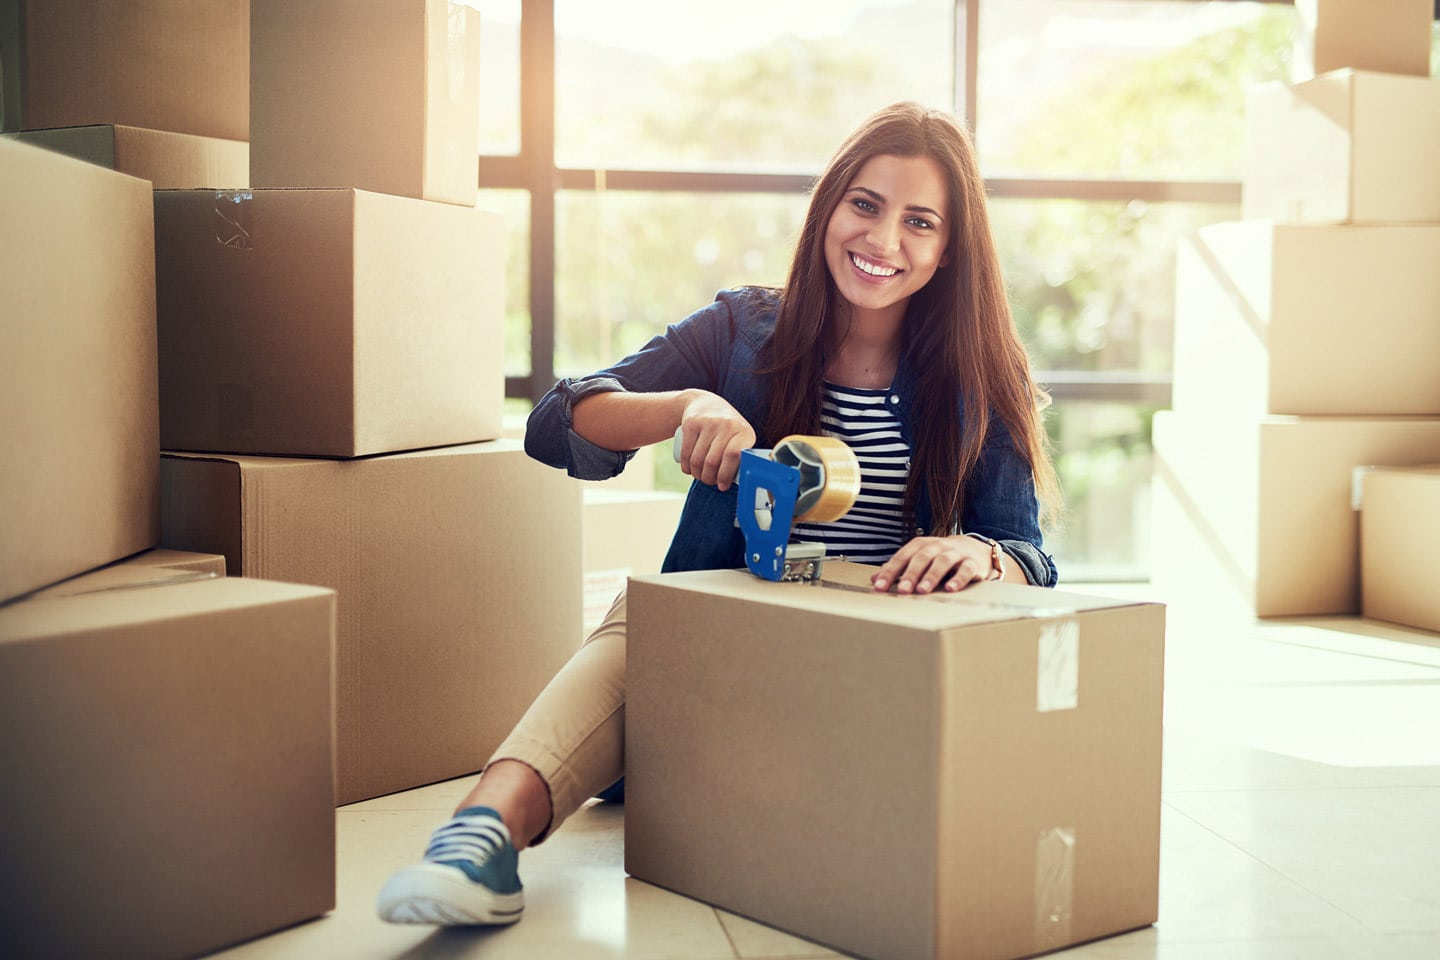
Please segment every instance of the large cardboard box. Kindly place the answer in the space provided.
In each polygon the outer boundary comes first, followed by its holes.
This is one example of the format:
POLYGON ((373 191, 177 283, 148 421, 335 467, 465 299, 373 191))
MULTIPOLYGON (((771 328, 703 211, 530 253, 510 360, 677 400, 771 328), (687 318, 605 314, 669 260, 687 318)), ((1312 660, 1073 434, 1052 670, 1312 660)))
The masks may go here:
POLYGON ((224 554, 230 575, 315 584, 338 591, 337 802, 343 804, 476 771, 581 640, 580 488, 564 474, 530 460, 513 440, 346 461, 168 454, 163 459, 165 546, 224 554))
POLYGON ((0 88, 3 92, 2 128, 7 131, 104 124, 118 124, 235 140, 249 139, 249 0, 148 0, 142 3, 96 3, 91 0, 0 0, 0 88))
POLYGON ((131 589, 144 586, 156 586, 226 576, 224 556, 218 555, 156 548, 106 565, 27 595, 26 600, 59 598, 111 590, 131 589))
POLYGON ((1254 85, 1247 91, 1245 160, 1242 175, 1242 218, 1298 223, 1440 223, 1440 149, 1440 80, 1344 69, 1293 85, 1276 82, 1254 85))
POLYGON ((609 487, 608 482, 583 485, 583 507, 584 628, 588 632, 599 625, 616 597, 631 576, 659 573, 677 527, 686 495, 668 491, 642 491, 609 487))
POLYGON ((335 824, 333 806, 333 593, 312 587, 223 578, 18 602, 0 610, 0 718, 5 786, 0 792, 0 863, 0 921, 7 956, 141 958, 145 960, 192 957, 325 913, 335 906, 335 824))
POLYGON ((1377 416, 1440 414, 1440 225, 1411 227, 1278 225, 1262 220, 1224 223, 1204 227, 1178 245, 1177 256, 1173 409, 1193 416, 1256 418, 1265 414, 1377 416))
POLYGON ((504 392, 503 231, 498 213, 353 190, 266 190, 249 192, 157 191, 155 195, 161 442, 166 448, 302 456, 349 457, 492 439, 500 434, 504 392))
POLYGON ((153 226, 150 184, 30 146, 0 138, 0 294, 4 304, 0 332, 0 500, 0 602, 158 544, 159 537, 158 426, 153 226))
POLYGON ((383 193, 468 205, 476 203, 479 142, 479 13, 469 7, 440 0, 252 0, 251 139, 251 183, 258 188, 354 187, 383 193))
POLYGON ((1361 572, 1362 612, 1364 616, 1440 632, 1440 591, 1436 588, 1435 565, 1424 559, 1440 540, 1440 462, 1410 469, 1383 468, 1364 471, 1360 478, 1361 572))
POLYGON ((992 960, 1025 956, 1149 924, 1157 919, 1164 607, 1084 597, 1020 585, 988 583, 951 595, 920 598, 873 594, 868 587, 869 567, 831 561, 820 585, 768 582, 737 569, 636 578, 630 583, 627 682, 626 869, 631 875, 857 956, 888 960, 992 960))
POLYGON ((1431 21, 1437 16, 1433 0, 1294 0, 1298 20, 1292 62, 1292 78, 1296 81, 1308 80, 1319 74, 1346 67, 1383 73, 1429 76, 1430 69, 1431 21))
POLYGON ((112 124, 104 124, 24 132, 6 135, 25 143, 49 149, 149 181, 155 189, 240 188, 248 186, 249 143, 112 124))
POLYGON ((1197 601, 1210 610, 1227 608, 1258 617, 1360 613, 1359 517, 1352 505, 1352 469, 1362 465, 1406 466, 1440 461, 1440 418, 1261 418, 1249 422, 1162 410, 1153 420, 1154 468, 1151 579, 1170 603, 1197 601))

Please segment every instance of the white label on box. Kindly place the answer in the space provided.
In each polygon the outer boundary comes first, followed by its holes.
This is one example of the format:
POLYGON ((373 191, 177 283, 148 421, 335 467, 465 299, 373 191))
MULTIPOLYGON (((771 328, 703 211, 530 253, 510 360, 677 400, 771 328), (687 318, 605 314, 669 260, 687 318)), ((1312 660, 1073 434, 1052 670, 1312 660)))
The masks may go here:
POLYGON ((1073 618, 1042 623, 1037 646, 1037 712, 1045 712, 1074 709, 1078 706, 1079 638, 1079 622, 1073 618))

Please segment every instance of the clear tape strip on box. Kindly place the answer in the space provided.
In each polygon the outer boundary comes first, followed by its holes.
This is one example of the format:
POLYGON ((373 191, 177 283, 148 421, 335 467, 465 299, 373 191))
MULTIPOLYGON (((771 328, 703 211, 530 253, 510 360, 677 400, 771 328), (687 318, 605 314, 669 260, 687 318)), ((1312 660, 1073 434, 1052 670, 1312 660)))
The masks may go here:
POLYGON ((252 228, 252 209, 253 193, 246 191, 215 191, 215 221, 216 241, 222 246, 238 250, 249 250, 253 248, 252 228))
POLYGON ((1079 644, 1080 630, 1078 619, 1066 618, 1041 624, 1037 644, 1037 675, 1036 712, 1048 712, 1077 709, 1078 703, 1079 644))
POLYGON ((468 8, 461 4, 451 2, 447 9, 447 37, 446 52, 447 90, 451 102, 458 104, 463 102, 463 93, 465 89, 466 47, 468 8))
POLYGON ((1034 895, 1035 918, 1034 929, 1034 950, 1043 953, 1072 943, 1072 926, 1076 832, 1073 827, 1055 827, 1039 832, 1036 845, 1034 895))
POLYGON ((1372 465, 1359 465, 1352 468, 1351 499, 1351 510, 1358 512, 1363 509, 1363 492, 1365 475, 1378 468, 1372 465))

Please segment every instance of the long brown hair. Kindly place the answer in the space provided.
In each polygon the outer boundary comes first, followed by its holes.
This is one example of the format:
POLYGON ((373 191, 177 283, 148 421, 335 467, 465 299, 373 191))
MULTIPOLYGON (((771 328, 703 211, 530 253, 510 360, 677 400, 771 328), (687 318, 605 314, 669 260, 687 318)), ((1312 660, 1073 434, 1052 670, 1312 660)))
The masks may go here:
POLYGON ((969 137, 951 115, 905 101, 873 114, 840 146, 816 182, 781 299, 775 332, 762 365, 771 382, 765 430, 770 442, 792 433, 819 434, 828 324, 837 316, 838 291, 825 263, 824 242, 828 222, 860 168, 873 156, 930 157, 944 172, 949 195, 947 255, 930 281, 910 298, 902 338, 902 361, 917 374, 911 468, 903 503, 906 528, 912 528, 920 491, 927 491, 933 510, 932 535, 945 536, 960 516, 965 483, 979 459, 994 416, 1007 428, 1016 449, 1029 462, 1046 524, 1058 515, 1058 488, 1041 415, 1050 396, 1032 380, 1028 358, 1015 327, 989 225, 985 191, 969 137), (956 397, 963 401, 963 426, 956 397))

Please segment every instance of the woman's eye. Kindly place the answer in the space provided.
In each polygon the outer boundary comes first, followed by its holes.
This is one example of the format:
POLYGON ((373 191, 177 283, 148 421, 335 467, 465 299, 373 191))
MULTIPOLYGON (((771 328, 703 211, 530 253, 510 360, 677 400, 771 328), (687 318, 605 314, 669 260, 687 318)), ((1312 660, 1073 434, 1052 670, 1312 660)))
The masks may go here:
POLYGON ((911 225, 924 230, 930 230, 934 229, 934 224, 928 220, 920 217, 913 217, 908 220, 911 225))
POLYGON ((853 201, 855 207, 862 212, 870 213, 875 212, 876 208, 874 204, 868 200, 858 198, 853 201))

